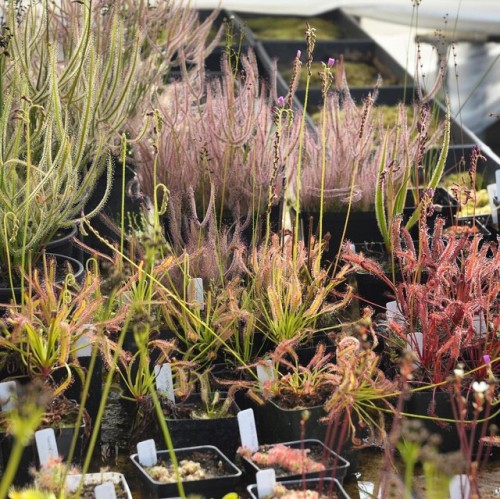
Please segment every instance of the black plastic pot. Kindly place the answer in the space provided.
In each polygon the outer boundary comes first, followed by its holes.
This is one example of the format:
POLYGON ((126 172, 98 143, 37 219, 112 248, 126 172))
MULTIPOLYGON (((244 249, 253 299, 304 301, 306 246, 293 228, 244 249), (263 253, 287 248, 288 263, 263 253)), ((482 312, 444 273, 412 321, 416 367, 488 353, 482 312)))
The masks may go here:
MULTIPOLYGON (((297 409, 287 409, 280 407, 274 400, 270 399, 263 405, 252 404, 260 443, 269 444, 301 440, 301 422, 305 408, 297 409)), ((327 426, 319 422, 319 419, 325 417, 326 413, 321 405, 307 408, 310 416, 305 426, 305 437, 309 439, 314 439, 324 441, 326 436, 327 426)))
POLYGON ((82 249, 76 246, 73 241, 78 235, 78 229, 76 225, 73 225, 69 227, 60 229, 57 236, 44 247, 47 253, 55 254, 67 257, 71 257, 81 262, 83 261, 83 253, 82 249))
MULTIPOLYGON (((235 458, 237 449, 239 445, 239 432, 237 418, 237 414, 239 409, 235 402, 233 402, 232 408, 232 415, 225 418, 201 419, 166 419, 172 441, 175 448, 192 447, 203 445, 211 445, 216 447, 231 460, 235 458)), ((186 406, 193 405, 200 402, 201 398, 200 394, 193 394, 188 398, 186 406)), ((225 398, 225 394, 221 394, 221 399, 225 398)))
MULTIPOLYGON (((280 484, 284 486, 289 490, 303 491, 305 489, 324 494, 330 494, 329 497, 333 493, 337 499, 350 499, 347 493, 340 482, 336 479, 326 477, 321 479, 318 478, 302 480, 289 480, 281 481, 280 484)), ((256 483, 247 487, 247 491, 252 499, 259 499, 258 491, 256 483)))
MULTIPOLYGON (((74 427, 63 427, 54 429, 59 454, 64 460, 67 457, 75 431, 79 434, 72 463, 81 463, 83 458, 86 446, 87 436, 85 424, 83 423, 77 431, 74 427)), ((31 443, 25 447, 18 467, 15 475, 13 484, 17 486, 22 486, 26 485, 32 481, 32 477, 29 472, 30 468, 39 466, 38 455, 34 438, 31 443)), ((0 432, 0 456, 2 464, 2 469, 6 467, 10 457, 14 443, 14 437, 3 432, 0 432)))
MULTIPOLYGON (((446 419, 455 419, 453 408, 453 404, 458 404, 452 399, 456 396, 446 391, 430 390, 428 391, 413 392, 408 400, 404 404, 403 412, 417 416, 413 419, 420 421, 430 434, 436 434, 440 436, 439 452, 444 453, 456 451, 460 450, 460 441, 459 434, 457 430, 457 424, 428 419, 429 415, 431 417, 446 419), (420 419, 418 416, 424 416, 420 419)), ((474 440, 472 444, 473 455, 477 452, 480 438, 485 424, 486 426, 486 435, 490 434, 487 430, 493 421, 475 424, 474 435, 474 440)), ((466 419, 472 420, 473 414, 472 401, 469 400, 466 419)), ((466 427, 467 442, 469 442, 472 428, 466 427)), ((484 418, 484 413, 479 416, 484 418)), ((473 397, 469 394, 469 399, 473 397)))
MULTIPOLYGON (((239 483, 242 472, 217 448, 213 446, 204 445, 196 447, 174 449, 175 454, 178 462, 184 459, 198 461, 200 455, 205 456, 209 460, 215 464, 219 463, 221 474, 215 477, 192 481, 184 481, 183 486, 186 494, 201 494, 203 497, 208 491, 211 497, 221 497, 226 494, 235 490, 239 483)), ((175 497, 179 496, 177 483, 163 483, 152 479, 145 469, 139 462, 138 454, 134 454, 129 457, 137 470, 140 480, 144 487, 142 490, 144 493, 143 497, 153 498, 162 497, 175 497)), ((157 452, 158 460, 168 464, 170 461, 169 452, 165 450, 157 452)))
MULTIPOLYGON (((46 258, 55 258, 58 266, 70 265, 73 271, 76 281, 80 282, 84 275, 85 270, 83 264, 78 260, 72 257, 63 255, 46 253, 46 258)), ((10 302, 14 299, 18 302, 21 300, 21 286, 16 286, 12 287, 6 286, 8 287, 0 287, 0 304, 6 304, 10 302)), ((2 308, 0 305, 0 316, 2 313, 2 308)), ((59 282, 63 283, 63 278, 59 282)))
MULTIPOLYGON (((286 470, 275 467, 277 481, 292 480, 301 480, 304 478, 315 478, 328 477, 335 478, 342 484, 349 467, 349 462, 325 446, 320 440, 312 439, 305 439, 303 440, 288 442, 278 442, 293 449, 302 449, 308 452, 309 456, 314 456, 316 461, 325 463, 325 470, 321 472, 307 472, 304 474, 286 470)), ((241 456, 245 471, 251 479, 255 478, 254 474, 262 469, 248 457, 241 456)), ((272 448, 275 444, 269 445, 260 445, 259 451, 272 448)), ((267 466, 272 468, 274 466, 267 466)))
MULTIPOLYGON (((243 408, 253 408, 260 443, 273 444, 281 442, 298 441, 302 440, 301 423, 305 409, 288 409, 280 407, 276 402, 269 398, 264 405, 258 405, 250 399, 240 400, 241 396, 238 400, 238 405, 243 409, 242 403, 247 405, 243 408)), ((321 441, 332 450, 342 455, 349 463, 349 474, 356 473, 358 465, 358 453, 353 447, 350 439, 340 442, 338 436, 339 429, 333 428, 328 433, 328 425, 319 421, 327 415, 322 405, 312 407, 308 407, 309 417, 305 425, 305 431, 304 438, 321 441), (327 436, 334 441, 326 443, 327 436)))
MULTIPOLYGON (((344 239, 342 237, 347 214, 344 212, 327 212, 323 213, 322 227, 323 227, 323 235, 330 234, 330 238, 328 246, 322 257, 323 262, 328 264, 335 261, 340 250, 343 240, 348 241, 354 244, 380 240, 381 236, 378 227, 374 211, 365 212, 357 211, 352 211, 349 216, 344 239)), ((303 222, 303 229, 304 237, 308 240, 309 234, 318 235, 319 231, 319 212, 304 211, 301 215, 303 222)))

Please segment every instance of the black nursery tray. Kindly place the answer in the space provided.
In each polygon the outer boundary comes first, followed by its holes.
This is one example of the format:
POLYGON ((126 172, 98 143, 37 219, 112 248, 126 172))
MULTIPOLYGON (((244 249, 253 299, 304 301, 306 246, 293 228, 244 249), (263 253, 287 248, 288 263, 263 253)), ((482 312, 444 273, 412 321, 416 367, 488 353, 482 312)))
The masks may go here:
MULTIPOLYGON (((178 462, 184 459, 190 459, 195 460, 199 459, 199 455, 203 454, 208 463, 219 468, 221 472, 220 476, 190 481, 182 481, 185 494, 200 494, 203 496, 209 490, 211 497, 220 497, 234 490, 239 483, 242 472, 215 446, 203 446, 174 449, 175 454, 178 462)), ((166 483, 154 480, 151 477, 139 462, 138 454, 134 454, 129 457, 137 469, 141 481, 150 498, 165 497, 176 497, 179 495, 177 483, 166 483)), ((170 463, 169 450, 157 451, 158 462, 170 463)))
POLYGON ((227 11, 228 16, 234 20, 239 29, 243 30, 248 38, 254 43, 258 41, 282 38, 272 35, 255 25, 260 25, 269 19, 274 25, 286 23, 289 24, 291 18, 298 21, 297 26, 296 33, 285 39, 304 39, 304 33, 307 21, 312 28, 318 29, 320 39, 329 34, 329 38, 350 39, 365 39, 369 38, 368 34, 363 30, 355 19, 340 9, 335 9, 319 16, 299 16, 275 15, 273 16, 227 11))
MULTIPOLYGON (((320 440, 310 439, 305 439, 301 441, 283 442, 279 444, 263 445, 259 446, 259 451, 269 449, 277 445, 284 445, 294 449, 304 449, 309 450, 309 455, 314 456, 315 460, 319 462, 325 462, 325 458, 327 459, 324 472, 309 472, 304 474, 291 472, 280 468, 275 468, 277 481, 292 480, 299 480, 306 478, 335 477, 342 484, 349 467, 349 462, 345 459, 325 446, 320 440)), ((265 468, 261 468, 249 458, 242 456, 243 465, 247 474, 252 477, 259 471, 265 468)))

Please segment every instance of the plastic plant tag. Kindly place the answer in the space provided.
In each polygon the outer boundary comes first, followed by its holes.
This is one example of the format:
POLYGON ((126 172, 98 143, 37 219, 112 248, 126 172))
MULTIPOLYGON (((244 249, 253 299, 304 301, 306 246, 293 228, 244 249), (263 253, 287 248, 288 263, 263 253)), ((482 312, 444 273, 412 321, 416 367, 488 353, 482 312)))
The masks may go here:
POLYGON ((359 499, 371 499, 374 495, 374 483, 369 481, 357 481, 359 493, 359 499))
POLYGON ((92 342, 88 334, 83 334, 76 340, 75 345, 77 347, 76 354, 77 358, 87 357, 91 357, 92 353, 92 342))
POLYGON ((78 488, 81 477, 81 475, 67 475, 65 484, 68 491, 72 493, 76 492, 78 488))
POLYGON ((47 428, 35 432, 35 438, 38 455, 41 466, 45 466, 49 461, 49 460, 58 458, 59 456, 55 434, 53 428, 47 428))
POLYGON ((16 393, 17 386, 15 381, 8 381, 0 383, 0 410, 7 411, 13 409, 14 405, 14 400, 16 393))
POLYGON ((386 303, 386 318, 388 323, 391 321, 396 321, 394 322, 400 323, 404 322, 404 317, 401 312, 399 308, 398 304, 396 300, 394 300, 386 303))
POLYGON ((188 287, 188 301, 196 306, 202 310, 204 309, 204 303, 203 282, 203 278, 193 278, 189 280, 188 287))
POLYGON ((449 495, 450 499, 469 499, 471 490, 468 476, 465 474, 460 474, 452 477, 449 484, 449 495))
POLYGON ((256 480, 258 496, 260 498, 266 497, 270 497, 273 495, 276 484, 276 477, 274 469, 265 469, 257 472, 256 475, 256 480))
POLYGON ((497 169, 495 172, 496 191, 497 198, 497 202, 499 202, 500 192, 500 169, 497 169))
POLYGON ((484 314, 482 311, 478 314, 474 315, 473 320, 473 327, 477 338, 485 337, 487 331, 487 327, 484 314))
POLYGON ((261 386, 263 386, 266 382, 274 380, 274 372, 271 359, 267 359, 258 364, 256 368, 257 374, 258 379, 261 386))
POLYGON ((407 335, 407 348, 415 352, 416 352, 420 355, 422 355, 423 351, 423 334, 420 332, 412 332, 407 335))
POLYGON ((252 408, 240 411, 237 415, 240 437, 241 443, 243 448, 248 449, 252 452, 256 452, 258 450, 259 446, 256 427, 254 415, 252 408))
POLYGON ((497 203, 500 201, 498 192, 497 188, 497 184, 489 184, 487 187, 488 196, 489 198, 489 202, 492 214, 492 222, 494 225, 498 224, 498 211, 499 207, 497 203))
POLYGON ((157 454, 154 439, 150 439, 148 440, 142 441, 137 444, 137 450, 139 462, 142 466, 147 467, 153 466, 157 464, 157 454))
POLYGON ((95 499, 115 499, 117 498, 114 484, 111 482, 106 482, 102 484, 95 487, 94 491, 95 499))
POLYGON ((154 366, 154 372, 156 379, 156 387, 158 391, 162 393, 173 403, 175 403, 175 398, 171 365, 170 363, 162 363, 164 364, 154 366))

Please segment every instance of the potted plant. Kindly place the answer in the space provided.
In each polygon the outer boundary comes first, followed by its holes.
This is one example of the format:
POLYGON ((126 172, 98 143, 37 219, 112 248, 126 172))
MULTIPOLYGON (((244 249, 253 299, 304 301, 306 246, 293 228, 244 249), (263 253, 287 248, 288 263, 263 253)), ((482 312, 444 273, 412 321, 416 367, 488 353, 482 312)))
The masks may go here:
POLYGON ((336 478, 341 484, 350 465, 347 461, 326 447, 321 441, 312 439, 305 439, 299 441, 260 445, 256 453, 240 447, 239 453, 242 458, 247 473, 252 474, 264 469, 273 468, 276 472, 276 480, 294 480, 314 478, 329 476, 336 478))
MULTIPOLYGON (((422 216, 419 227, 420 237, 418 249, 415 247, 408 232, 397 219, 392 231, 394 235, 394 256, 401 273, 402 281, 396 284, 386 277, 380 265, 346 247, 343 254, 345 259, 384 280, 396 299, 398 309, 397 316, 388 323, 389 333, 387 341, 398 344, 399 348, 411 350, 416 360, 411 382, 412 396, 406 405, 406 413, 427 414, 452 422, 468 417, 466 398, 461 412, 450 411, 450 400, 456 399, 457 395, 447 380, 452 377, 460 362, 468 359, 472 370, 481 380, 484 376, 483 357, 478 357, 478 351, 488 358, 490 353, 495 354, 496 350, 491 321, 496 315, 496 298, 498 294, 497 276, 499 271, 496 246, 481 241, 480 236, 463 234, 456 237, 443 235, 444 220, 437 218, 431 238, 422 216), (444 413, 436 407, 437 399, 447 400, 444 413), (418 400, 423 400, 423 408, 417 410, 414 406, 418 400), (476 353, 471 357, 468 351, 476 353)), ((441 448, 456 448, 462 444, 456 434, 449 433, 441 448)), ((433 432, 440 427, 431 419, 427 421, 433 432)), ((486 425, 473 437, 478 441, 481 431, 486 432, 486 425)))
POLYGON ((252 499, 277 499, 281 497, 286 497, 292 499, 296 497, 300 498, 312 496, 317 497, 321 499, 325 497, 335 497, 339 499, 346 499, 349 497, 342 485, 337 479, 327 477, 323 478, 317 478, 297 480, 286 480, 278 482, 274 487, 271 494, 262 496, 258 494, 257 485, 255 484, 248 486, 247 489, 252 499))
POLYGON ((253 248, 248 263, 252 294, 256 318, 255 327, 272 343, 276 345, 285 340, 297 339, 304 343, 312 339, 316 331, 316 326, 321 318, 332 317, 341 312, 347 305, 351 297, 350 287, 344 290, 342 287, 350 271, 348 266, 341 267, 333 275, 319 266, 323 248, 323 242, 312 243, 308 249, 301 240, 298 244, 288 237, 281 241, 277 234, 273 234, 268 244, 253 248))
POLYGON ((220 496, 233 491, 238 484, 242 473, 231 461, 214 446, 203 446, 173 449, 172 454, 168 451, 155 452, 154 459, 146 463, 141 459, 141 455, 137 453, 130 456, 142 482, 151 497, 174 496, 181 490, 185 493, 203 493, 208 489, 211 493, 220 496))
POLYGON ((253 383, 248 393, 250 402, 238 402, 241 407, 250 405, 254 412, 257 427, 262 443, 274 443, 288 441, 299 441, 306 437, 320 440, 327 446, 351 461, 351 471, 356 468, 357 449, 384 439, 386 424, 386 415, 394 412, 393 402, 397 393, 397 385, 386 378, 377 366, 379 359, 373 350, 378 343, 368 315, 353 325, 353 330, 358 329, 358 338, 347 336, 339 338, 333 361, 332 354, 325 354, 325 346, 319 343, 316 353, 307 365, 301 365, 295 349, 297 340, 280 343, 271 355, 267 365, 271 371, 266 378, 253 383))
POLYGON ((113 490, 117 499, 132 499, 132 495, 125 477, 122 473, 103 471, 94 473, 80 474, 78 468, 63 462, 61 456, 50 460, 38 469, 32 469, 33 481, 32 486, 25 487, 11 492, 11 494, 17 494, 22 497, 29 494, 44 494, 43 497, 50 497, 63 496, 68 498, 85 497, 95 497, 96 494, 110 493, 110 489, 113 490))
MULTIPOLYGON (((134 145, 134 155, 138 164, 137 179, 138 191, 160 207, 163 197, 160 185, 169 189, 169 202, 166 208, 168 238, 178 252, 188 245, 186 238, 193 234, 203 241, 205 237, 214 234, 213 229, 226 224, 232 232, 239 232, 247 242, 260 239, 271 222, 267 220, 272 208, 281 197, 283 181, 283 164, 294 164, 297 153, 296 146, 300 123, 300 119, 276 105, 276 97, 264 82, 260 81, 255 55, 251 51, 237 55, 242 67, 241 73, 233 69, 230 57, 224 55, 221 78, 203 81, 195 96, 188 79, 173 83, 158 97, 158 120, 163 124, 134 145), (179 164, 192 166, 191 174, 186 175, 183 168, 178 168, 179 164), (153 140, 158 149, 152 150, 149 146, 149 140, 153 140)), ((142 128, 142 123, 130 123, 131 136, 136 136, 142 128)))

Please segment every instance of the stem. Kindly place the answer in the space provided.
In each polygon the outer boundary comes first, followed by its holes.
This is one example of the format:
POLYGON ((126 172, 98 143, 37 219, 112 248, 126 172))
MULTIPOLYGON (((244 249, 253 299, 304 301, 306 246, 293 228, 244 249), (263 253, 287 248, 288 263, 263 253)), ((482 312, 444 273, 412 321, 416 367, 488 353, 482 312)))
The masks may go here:
POLYGON ((24 449, 21 439, 16 438, 6 467, 3 474, 2 479, 0 483, 0 498, 6 498, 11 484, 15 477, 15 475, 20 463, 24 449))

